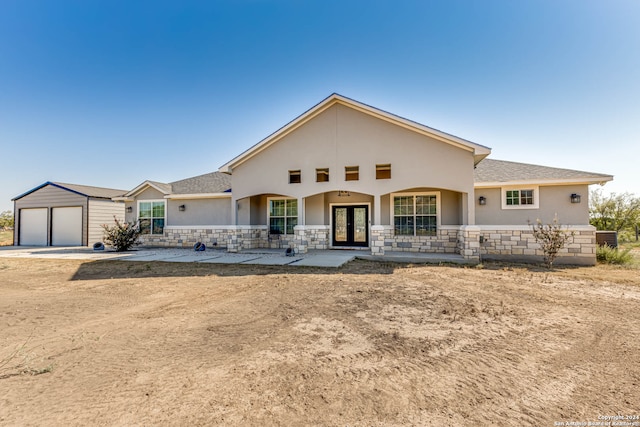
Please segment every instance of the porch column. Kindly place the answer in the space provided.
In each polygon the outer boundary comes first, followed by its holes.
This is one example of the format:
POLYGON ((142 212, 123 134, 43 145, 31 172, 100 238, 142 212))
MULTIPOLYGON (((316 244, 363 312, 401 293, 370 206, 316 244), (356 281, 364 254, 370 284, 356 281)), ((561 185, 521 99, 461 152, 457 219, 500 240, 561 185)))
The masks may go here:
POLYGON ((475 225, 475 192, 471 192, 462 194, 463 225, 475 225))
POLYGON ((237 204, 238 202, 236 198, 232 197, 231 204, 231 225, 237 225, 238 223, 238 213, 237 204))
POLYGON ((371 225, 382 225, 381 222, 381 196, 382 195, 378 194, 374 196, 374 207, 373 224, 371 225))
POLYGON ((303 197, 299 197, 297 198, 298 210, 298 225, 305 225, 305 198, 303 197))

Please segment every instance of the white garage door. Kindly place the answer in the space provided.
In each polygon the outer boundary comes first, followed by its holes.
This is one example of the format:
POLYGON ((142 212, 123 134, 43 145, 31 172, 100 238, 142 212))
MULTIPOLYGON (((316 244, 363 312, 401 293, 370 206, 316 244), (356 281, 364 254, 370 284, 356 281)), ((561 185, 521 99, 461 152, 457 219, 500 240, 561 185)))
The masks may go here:
POLYGON ((52 246, 82 246, 82 207, 62 207, 62 208, 52 208, 52 246))
POLYGON ((31 246, 47 246, 47 208, 38 208, 36 209, 20 209, 19 243, 20 245, 31 246))

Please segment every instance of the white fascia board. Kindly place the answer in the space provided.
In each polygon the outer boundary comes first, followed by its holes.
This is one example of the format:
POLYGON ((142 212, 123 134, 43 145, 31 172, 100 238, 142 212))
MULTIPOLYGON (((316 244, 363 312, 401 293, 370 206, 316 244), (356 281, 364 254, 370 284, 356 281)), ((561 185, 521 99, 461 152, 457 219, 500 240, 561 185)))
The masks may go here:
POLYGON ((142 191, 147 187, 151 187, 164 194, 168 194, 166 192, 158 187, 152 183, 148 181, 146 181, 136 187, 132 190, 125 194, 124 198, 125 197, 130 196, 128 197, 134 196, 142 191))
POLYGON ((223 193, 206 193, 184 194, 172 194, 164 196, 165 199, 201 199, 224 198, 231 198, 233 193, 227 192, 223 193))
POLYGON ((533 185, 546 186, 569 185, 585 185, 598 184, 603 185, 607 182, 613 180, 613 176, 607 176, 605 177, 600 177, 586 178, 581 180, 577 179, 566 179, 544 180, 521 180, 507 181, 485 182, 480 182, 474 183, 474 188, 488 188, 533 185))
POLYGON ((401 117, 389 113, 334 93, 326 99, 270 135, 220 167, 219 171, 225 173, 232 173, 233 168, 259 153, 335 104, 341 104, 380 119, 463 149, 474 153, 476 164, 491 153, 490 148, 454 136, 401 117))

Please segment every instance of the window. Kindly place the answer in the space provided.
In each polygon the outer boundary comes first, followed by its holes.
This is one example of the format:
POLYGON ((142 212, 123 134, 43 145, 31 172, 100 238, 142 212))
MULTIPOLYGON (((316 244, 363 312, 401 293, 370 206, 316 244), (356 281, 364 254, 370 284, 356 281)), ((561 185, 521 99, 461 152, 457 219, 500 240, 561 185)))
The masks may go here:
POLYGON ((345 181, 355 181, 359 180, 359 166, 349 166, 345 167, 345 181))
POLYGON ((377 164, 376 167, 376 179, 390 179, 391 177, 391 165, 389 164, 377 164))
POLYGON ((298 219, 297 204, 297 199, 269 199, 269 232, 272 234, 294 234, 294 228, 297 224, 298 219))
POLYGON ((435 236, 437 231, 437 226, 438 220, 437 215, 438 213, 437 194, 401 194, 393 196, 393 218, 395 235, 424 236, 435 236))
POLYGON ((289 173, 289 182, 290 184, 294 184, 301 183, 301 171, 299 170, 290 170, 289 173))
POLYGON ((502 193, 502 209, 538 209, 538 187, 526 187, 524 188, 503 188, 502 193))
POLYGON ((328 182, 329 180, 329 168, 318 168, 320 169, 316 169, 316 182, 328 182))
POLYGON ((138 208, 139 215, 138 217, 140 226, 141 234, 163 234, 165 222, 165 201, 146 201, 144 202, 140 201, 138 208))

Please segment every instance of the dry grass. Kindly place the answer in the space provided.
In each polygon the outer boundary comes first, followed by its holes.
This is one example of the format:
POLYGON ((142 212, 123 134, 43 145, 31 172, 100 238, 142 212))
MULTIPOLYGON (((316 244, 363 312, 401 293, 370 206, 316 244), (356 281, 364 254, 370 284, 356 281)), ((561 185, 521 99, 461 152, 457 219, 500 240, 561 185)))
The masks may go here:
POLYGON ((13 230, 0 230, 0 246, 9 246, 13 245, 13 230))
POLYGON ((0 425, 90 425, 492 425, 496 426, 549 425, 562 421, 595 422, 600 414, 637 414, 640 391, 640 279, 636 270, 602 266, 591 268, 558 268, 552 272, 536 267, 486 263, 483 268, 403 265, 355 261, 337 270, 289 267, 131 262, 95 262, 0 258, 0 361, 17 351, 28 356, 28 370, 22 361, 0 380, 0 425))

